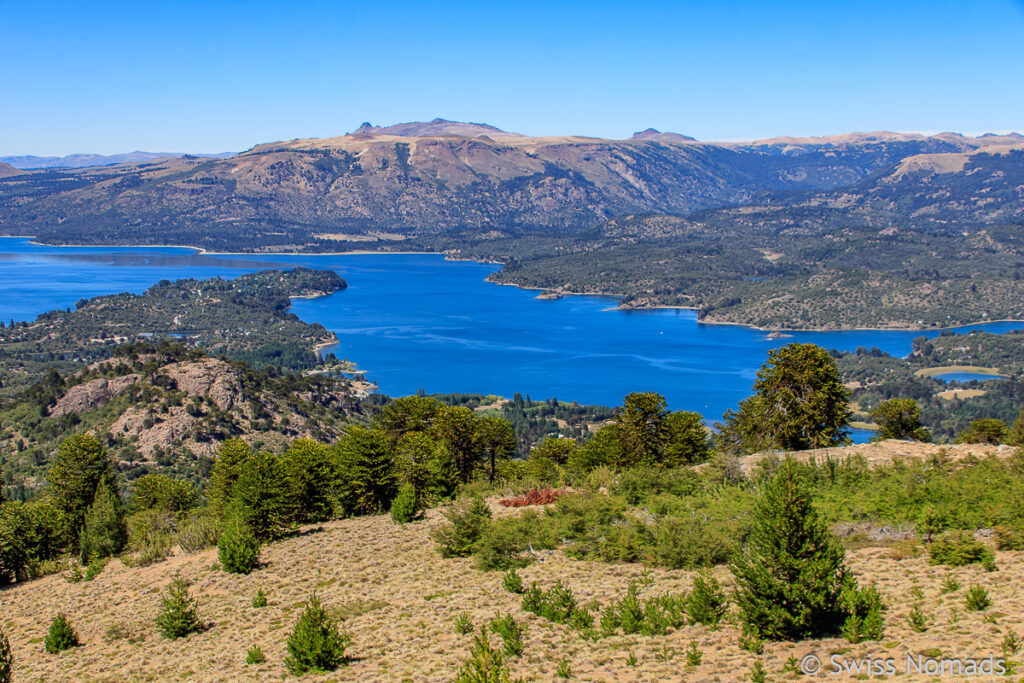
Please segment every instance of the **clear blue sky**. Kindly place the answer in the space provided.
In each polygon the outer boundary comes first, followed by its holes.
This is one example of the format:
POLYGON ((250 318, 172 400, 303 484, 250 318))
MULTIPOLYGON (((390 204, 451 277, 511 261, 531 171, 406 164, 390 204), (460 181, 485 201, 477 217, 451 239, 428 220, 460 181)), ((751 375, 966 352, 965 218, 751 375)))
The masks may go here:
POLYGON ((364 121, 385 124, 436 117, 483 122, 531 135, 569 133, 620 138, 648 126, 716 140, 877 130, 961 131, 1024 130, 1024 0, 921 1, 793 0, 786 2, 469 1, 425 2, 201 2, 0 0, 0 155, 144 151, 238 151, 264 141, 344 134, 364 121))

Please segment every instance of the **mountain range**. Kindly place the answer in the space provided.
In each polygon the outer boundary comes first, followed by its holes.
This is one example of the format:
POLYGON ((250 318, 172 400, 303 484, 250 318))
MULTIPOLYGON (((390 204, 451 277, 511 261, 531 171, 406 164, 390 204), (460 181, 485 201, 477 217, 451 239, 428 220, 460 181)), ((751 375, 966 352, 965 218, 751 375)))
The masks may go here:
MULTIPOLYGON (((136 151, 128 153, 109 155, 82 153, 63 156, 39 156, 29 155, 0 157, 0 166, 9 165, 17 169, 30 170, 52 168, 80 168, 145 162, 163 158, 178 158, 186 155, 182 153, 169 153, 136 151)), ((218 154, 208 154, 188 155, 212 158, 224 158, 232 155, 232 153, 222 153, 218 154)))
MULTIPOLYGON (((953 249, 964 277, 984 264, 977 244, 987 244, 1006 260, 1001 276, 1012 277, 1020 224, 1024 219, 1024 136, 1016 133, 979 135, 874 132, 822 137, 781 137, 745 142, 706 142, 649 128, 623 141, 579 136, 530 137, 483 124, 437 120, 380 127, 366 123, 345 136, 264 143, 227 158, 180 156, 82 168, 18 172, 0 167, 0 234, 31 235, 48 244, 179 244, 233 251, 435 250, 507 264, 497 279, 560 290, 623 294, 636 305, 692 305, 719 319, 770 325, 816 325, 814 309, 765 318, 771 288, 798 272, 803 288, 821 269, 847 270, 856 262, 867 274, 908 268, 906 259, 915 260, 914 277, 942 280, 924 246, 953 249), (893 233, 912 250, 897 263, 879 240, 893 233), (830 247, 844 230, 864 237, 849 255, 830 247), (757 300, 758 314, 737 312, 736 301, 757 300), (633 271, 633 263, 648 263, 643 278, 633 271)), ((868 298, 854 320, 830 315, 830 324, 906 325, 940 318, 921 295, 907 311, 868 298), (867 314, 878 303, 882 318, 867 314)), ((977 312, 1024 318, 1002 295, 1000 304, 977 312)))

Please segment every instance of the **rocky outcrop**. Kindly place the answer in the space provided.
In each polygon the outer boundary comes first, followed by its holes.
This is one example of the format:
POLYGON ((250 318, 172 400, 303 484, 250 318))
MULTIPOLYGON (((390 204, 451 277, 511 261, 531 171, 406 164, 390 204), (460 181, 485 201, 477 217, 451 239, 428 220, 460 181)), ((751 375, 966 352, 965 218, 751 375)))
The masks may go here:
POLYGON ((216 359, 206 358, 201 360, 171 364, 164 368, 161 373, 171 379, 174 387, 190 395, 204 396, 223 410, 230 410, 241 397, 242 389, 234 371, 228 363, 216 359))
POLYGON ((49 410, 50 416, 59 416, 74 413, 80 413, 102 405, 128 387, 134 384, 140 379, 137 373, 111 379, 99 378, 70 388, 49 410))

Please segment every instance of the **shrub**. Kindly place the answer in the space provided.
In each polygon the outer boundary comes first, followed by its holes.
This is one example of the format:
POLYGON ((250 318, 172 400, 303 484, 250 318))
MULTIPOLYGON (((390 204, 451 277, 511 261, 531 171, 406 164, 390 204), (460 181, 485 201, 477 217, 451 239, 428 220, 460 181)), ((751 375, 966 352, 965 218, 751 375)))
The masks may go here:
POLYGON ((224 572, 248 575, 257 566, 260 554, 260 543, 251 530, 236 518, 230 522, 218 540, 218 559, 224 572))
POLYGON ((217 545, 219 533, 219 522, 210 514, 201 514, 182 524, 176 535, 177 542, 182 551, 186 553, 197 552, 211 546, 217 545))
POLYGON ((958 591, 961 585, 958 579, 954 575, 947 573, 942 582, 941 587, 941 591, 943 594, 952 593, 958 591))
POLYGON ((748 634, 743 634, 738 643, 740 648, 755 654, 763 654, 764 650, 764 640, 754 635, 748 634))
POLYGON ((472 554, 479 539, 491 516, 490 510, 482 498, 475 496, 461 499, 452 504, 443 514, 450 524, 435 530, 432 534, 442 557, 466 557, 472 554))
POLYGON ((465 635, 472 632, 474 630, 474 626, 468 613, 462 612, 455 619, 455 624, 456 632, 460 635, 465 635))
POLYGON ((573 592, 569 586, 560 581, 546 593, 541 611, 542 616, 556 623, 565 624, 569 622, 577 608, 577 602, 573 592))
POLYGON ((247 654, 245 663, 248 665, 255 664, 261 664, 265 662, 266 658, 262 650, 259 646, 253 646, 247 650, 247 654))
POLYGON ((506 655, 514 657, 522 656, 524 649, 523 637, 526 631, 525 626, 515 621, 513 615, 509 614, 503 617, 496 617, 490 621, 490 630, 501 637, 503 642, 503 650, 506 655))
POLYGON ((521 555, 526 549, 528 542, 519 524, 497 523, 490 523, 485 525, 478 539, 475 549, 478 567, 484 571, 497 570, 505 570, 524 567, 529 564, 529 560, 521 555))
POLYGON ((982 543, 974 539, 972 535, 963 531, 955 531, 946 533, 934 540, 929 547, 929 551, 931 564, 938 564, 950 566, 962 566, 977 563, 988 564, 994 562, 994 554, 982 543))
POLYGON ((65 615, 61 611, 55 618, 51 624, 47 635, 44 640, 44 645, 46 652, 54 654, 80 645, 78 636, 65 615))
POLYGON ((262 608, 267 606, 267 601, 266 596, 261 586, 257 592, 251 604, 252 608, 262 608))
POLYGON ((982 611, 986 609, 992 604, 988 593, 986 589, 979 585, 972 585, 967 593, 965 601, 965 607, 967 611, 982 611))
POLYGON ((754 522, 745 551, 733 561, 732 570, 737 582, 736 598, 745 630, 754 635, 772 640, 802 640, 835 633, 850 614, 842 600, 842 593, 847 581, 844 550, 829 530, 813 505, 799 465, 788 457, 779 467, 777 473, 765 482, 762 495, 755 507, 754 522))
POLYGON ((548 488, 544 489, 532 489, 526 494, 519 496, 500 500, 499 504, 506 507, 522 507, 536 505, 546 505, 555 502, 560 497, 566 494, 566 491, 548 488))
POLYGON ((852 643, 858 643, 868 640, 880 640, 883 636, 883 621, 882 617, 885 607, 874 584, 865 589, 858 589, 852 580, 844 590, 843 596, 849 615, 843 625, 842 634, 852 643))
POLYGON ((197 601, 190 596, 186 582, 179 576, 175 576, 172 581, 167 591, 161 598, 161 609, 156 620, 156 625, 159 632, 165 639, 177 639, 202 630, 197 611, 197 601))
POLYGON ((465 663, 454 680, 454 683, 512 683, 511 675, 505 663, 501 652, 492 648, 489 642, 486 629, 482 627, 479 634, 474 637, 474 644, 470 657, 465 663))
POLYGON ((763 665, 761 661, 756 661, 752 668, 750 678, 751 683, 766 683, 767 680, 763 665))
POLYGON ((702 567, 709 567, 726 562, 732 554, 732 545, 720 525, 710 524, 697 517, 666 517, 655 524, 652 530, 655 558, 659 565, 674 569, 702 567))
POLYGON ((8 638, 0 627, 0 683, 9 683, 12 677, 13 665, 13 655, 10 647, 8 638))
POLYGON ((336 670, 345 660, 345 652, 350 640, 349 636, 340 632, 334 619, 330 617, 322 606, 317 596, 313 594, 308 601, 305 609, 287 642, 288 655, 285 660, 286 667, 293 675, 301 675, 311 671, 319 673, 336 670))
POLYGON ((165 559, 171 554, 171 538, 166 535, 155 535, 145 541, 142 545, 136 552, 122 556, 121 560, 124 565, 128 567, 145 567, 165 559))
POLYGON ((509 592, 515 594, 522 594, 524 591, 524 585, 521 577, 514 567, 507 571, 503 577, 503 587, 509 592))
POLYGON ((908 624, 912 630, 919 633, 927 631, 927 619, 921 609, 919 604, 915 604, 908 615, 908 624))
POLYGON ((419 517, 420 513, 420 509, 418 497, 415 487, 410 483, 405 483, 400 487, 397 495, 391 503, 390 514, 393 521, 399 524, 405 524, 413 521, 419 517))
POLYGON ((102 572, 105 567, 107 562, 107 558, 95 557, 88 564, 84 577, 83 576, 84 581, 91 581, 102 572))
POLYGON ((702 663, 702 652, 698 647, 698 643, 692 640, 686 652, 687 665, 695 667, 698 666, 702 663))
POLYGON ((999 525, 994 528, 996 540, 996 546, 998 550, 1020 550, 1024 549, 1024 536, 1018 528, 1009 526, 999 525))
POLYGON ((709 575, 697 575, 687 601, 687 609, 691 623, 713 627, 717 627, 727 609, 726 596, 717 579, 709 575))

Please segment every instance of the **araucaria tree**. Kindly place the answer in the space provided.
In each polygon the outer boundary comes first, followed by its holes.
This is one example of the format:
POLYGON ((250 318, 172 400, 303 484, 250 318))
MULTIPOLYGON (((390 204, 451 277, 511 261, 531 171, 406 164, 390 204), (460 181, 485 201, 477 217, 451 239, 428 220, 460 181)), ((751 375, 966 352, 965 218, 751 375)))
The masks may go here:
POLYGON ((1 627, 0 629, 0 683, 9 683, 12 677, 13 665, 13 658, 8 639, 1 627))
POLYGON ((872 419, 878 428, 875 436, 875 440, 892 439, 903 439, 928 442, 930 435, 921 422, 921 411, 916 401, 908 398, 894 398, 880 403, 870 414, 872 419))
POLYGON ((308 672, 315 672, 319 673, 336 670, 345 660, 345 651, 349 642, 349 636, 340 632, 336 623, 323 607, 315 593, 310 598, 292 633, 287 642, 288 655, 285 660, 286 667, 293 675, 302 675, 308 672))
POLYGON ((768 360, 757 373, 757 380, 754 385, 762 428, 776 447, 789 450, 801 450, 831 446, 841 443, 847 438, 846 431, 851 415, 848 402, 848 393, 843 385, 837 365, 827 351, 814 344, 793 343, 769 353, 768 360))
POLYGON ((850 614, 843 592, 853 584, 844 565, 845 553, 838 540, 832 535, 812 504, 808 487, 801 479, 800 466, 791 459, 785 459, 773 477, 766 482, 754 513, 754 524, 743 552, 730 565, 737 582, 736 601, 747 633, 769 640, 799 640, 837 634, 850 614))
POLYGON ((114 481, 113 466, 102 446, 94 437, 86 435, 74 435, 64 439, 59 446, 52 465, 47 475, 47 481, 54 506, 62 513, 64 541, 72 547, 77 545, 87 511, 92 504, 101 480, 114 481))
POLYGON ((80 552, 82 562, 86 563, 95 558, 110 557, 120 552, 127 543, 127 531, 124 508, 116 488, 105 476, 97 488, 93 501, 87 510, 81 535, 80 552))
POLYGON ((202 629, 197 610, 197 602, 189 593, 185 581, 179 576, 175 576, 166 593, 161 599, 161 609, 156 620, 157 629, 164 638, 175 639, 183 637, 202 629))

